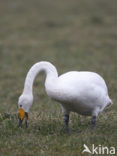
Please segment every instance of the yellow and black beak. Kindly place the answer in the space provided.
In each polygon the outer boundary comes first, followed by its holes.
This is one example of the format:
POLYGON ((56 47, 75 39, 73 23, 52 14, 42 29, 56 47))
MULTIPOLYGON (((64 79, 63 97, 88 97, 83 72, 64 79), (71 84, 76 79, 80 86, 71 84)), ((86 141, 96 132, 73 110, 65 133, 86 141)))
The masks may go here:
POLYGON ((23 112, 25 111, 21 108, 19 110, 19 114, 18 127, 21 127, 23 119, 25 118, 23 117, 26 117, 25 122, 27 128, 28 113, 27 112, 23 112))
POLYGON ((23 109, 21 107, 19 110, 19 115, 21 120, 23 120, 25 115, 25 113, 23 109))

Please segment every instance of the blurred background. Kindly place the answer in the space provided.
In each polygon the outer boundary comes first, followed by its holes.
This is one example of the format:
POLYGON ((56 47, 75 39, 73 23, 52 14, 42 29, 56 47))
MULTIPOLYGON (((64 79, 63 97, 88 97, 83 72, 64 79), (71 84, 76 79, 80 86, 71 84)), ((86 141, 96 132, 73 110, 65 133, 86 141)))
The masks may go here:
POLYGON ((107 83, 109 88, 109 92, 111 93, 113 98, 117 97, 113 95, 117 90, 116 84, 117 74, 116 75, 117 67, 117 2, 108 0, 82 0, 71 0, 58 0, 43 0, 45 1, 37 0, 7 0, 3 1, 1 0, 0 3, 0 74, 0 91, 1 103, 8 105, 12 99, 16 106, 17 96, 22 90, 25 76, 31 66, 35 63, 42 60, 49 61, 54 64, 57 68, 59 75, 65 72, 72 70, 86 70, 93 71, 97 72, 103 76, 107 83))
MULTIPOLYGON (((35 63, 39 61, 49 61, 55 65, 58 71, 59 75, 70 70, 93 71, 99 73, 105 80, 109 89, 109 94, 114 103, 113 107, 110 110, 110 115, 114 114, 113 111, 117 113, 116 103, 117 89, 117 1, 103 0, 4 0, 0 0, 0 113, 4 112, 13 114, 17 112, 17 100, 23 89, 24 81, 29 68, 35 63)), ((34 95, 35 97, 34 104, 31 111, 39 113, 43 112, 57 115, 58 111, 62 114, 60 107, 57 103, 50 100, 46 95, 44 88, 44 81, 45 75, 41 73, 36 79, 34 86, 34 95)))

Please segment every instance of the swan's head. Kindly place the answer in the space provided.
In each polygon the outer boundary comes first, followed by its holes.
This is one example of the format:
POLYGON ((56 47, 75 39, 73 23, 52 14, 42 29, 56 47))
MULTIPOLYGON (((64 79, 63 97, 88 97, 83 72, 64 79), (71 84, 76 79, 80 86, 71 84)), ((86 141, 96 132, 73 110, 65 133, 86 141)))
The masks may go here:
POLYGON ((18 102, 19 114, 19 119, 18 126, 20 127, 24 118, 26 118, 26 119, 25 122, 26 120, 26 125, 27 127, 28 113, 32 105, 33 101, 33 96, 31 95, 22 94, 19 98, 18 102))

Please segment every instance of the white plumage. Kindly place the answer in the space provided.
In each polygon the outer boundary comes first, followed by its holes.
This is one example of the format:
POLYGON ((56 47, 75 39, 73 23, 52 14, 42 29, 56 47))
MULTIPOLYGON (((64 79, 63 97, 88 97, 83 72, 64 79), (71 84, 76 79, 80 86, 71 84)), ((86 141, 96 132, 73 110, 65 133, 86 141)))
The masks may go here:
POLYGON ((23 92, 19 99, 18 105, 23 108, 25 112, 28 112, 32 104, 33 100, 33 83, 35 78, 40 71, 44 71, 46 73, 45 88, 48 96, 57 101, 61 103, 62 109, 65 115, 69 115, 70 112, 76 112, 83 115, 98 116, 99 113, 103 111, 103 110, 107 105, 112 104, 112 102, 108 95, 108 90, 105 82, 103 78, 99 75, 93 72, 77 71, 73 71, 63 74, 62 75, 58 77, 58 74, 56 69, 51 63, 42 61, 33 65, 29 71, 26 77, 24 88, 23 92))

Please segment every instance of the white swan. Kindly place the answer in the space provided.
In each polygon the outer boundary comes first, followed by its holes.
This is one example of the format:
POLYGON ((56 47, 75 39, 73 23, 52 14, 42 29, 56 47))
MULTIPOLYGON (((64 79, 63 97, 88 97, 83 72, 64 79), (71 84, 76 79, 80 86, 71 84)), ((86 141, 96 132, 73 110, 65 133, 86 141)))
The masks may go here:
POLYGON ((47 95, 53 99, 61 103, 62 108, 64 115, 65 124, 68 131, 69 114, 71 111, 79 113, 79 114, 92 116, 92 126, 94 127, 96 122, 96 118, 100 112, 102 112, 105 107, 110 104, 112 104, 112 102, 108 95, 108 90, 104 80, 101 76, 93 72, 86 72, 72 71, 64 74, 58 77, 58 74, 56 69, 52 64, 48 62, 43 61, 33 65, 27 74, 22 95, 19 98, 18 105, 20 109, 19 127, 25 115, 28 116, 28 113, 33 102, 33 83, 35 78, 40 71, 44 71, 46 74, 45 87, 47 95))

